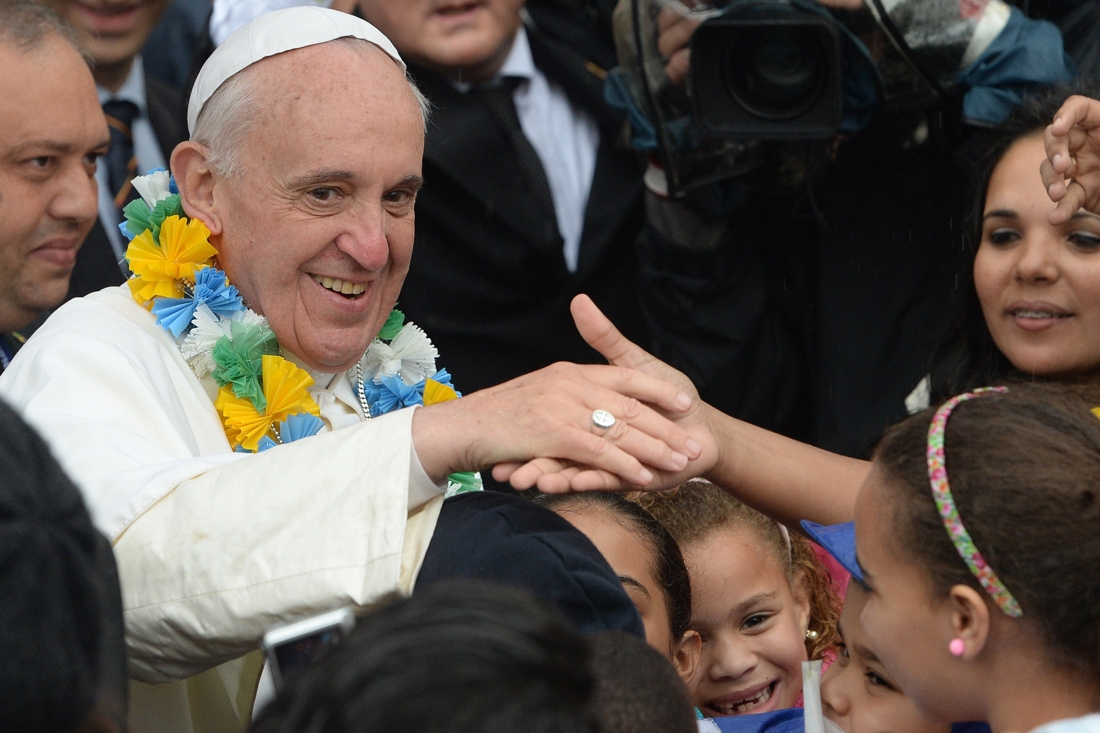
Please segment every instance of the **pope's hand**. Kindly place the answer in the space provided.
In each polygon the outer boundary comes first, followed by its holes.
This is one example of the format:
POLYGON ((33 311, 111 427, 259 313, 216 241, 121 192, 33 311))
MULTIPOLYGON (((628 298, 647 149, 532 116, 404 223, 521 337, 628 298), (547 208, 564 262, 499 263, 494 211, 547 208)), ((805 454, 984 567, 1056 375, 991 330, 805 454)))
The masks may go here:
MULTIPOLYGON (((657 489, 673 487, 688 479, 709 472, 718 460, 717 444, 707 424, 707 418, 710 408, 700 400, 693 384, 684 374, 653 356, 625 338, 597 307, 587 295, 578 295, 571 304, 574 320, 581 335, 614 366, 628 368, 674 386, 684 394, 691 396, 691 406, 685 410, 668 411, 665 405, 658 404, 700 449, 686 466, 674 467, 658 466, 652 482, 646 482, 646 489, 657 489)), ((592 463, 565 461, 551 457, 540 457, 521 466, 517 461, 494 466, 493 476, 500 481, 509 481, 514 488, 523 490, 536 486, 541 491, 549 493, 592 490, 612 490, 636 488, 637 482, 623 482, 624 477, 592 463)))
POLYGON ((1100 101, 1076 95, 1067 99, 1055 116, 1054 122, 1043 132, 1047 158, 1042 162, 1040 171, 1049 196, 1058 205, 1048 217, 1051 224, 1057 226, 1067 221, 1081 208, 1100 214, 1100 101))
POLYGON ((523 463, 540 457, 593 467, 635 488, 650 485, 655 472, 682 472, 703 450, 690 434, 665 416, 691 411, 694 400, 679 387, 628 367, 561 363, 452 401, 418 409, 413 417, 412 438, 421 463, 431 479, 439 481, 450 473, 483 469, 502 463, 523 463), (593 425, 593 411, 606 410, 617 419, 606 431, 593 425))

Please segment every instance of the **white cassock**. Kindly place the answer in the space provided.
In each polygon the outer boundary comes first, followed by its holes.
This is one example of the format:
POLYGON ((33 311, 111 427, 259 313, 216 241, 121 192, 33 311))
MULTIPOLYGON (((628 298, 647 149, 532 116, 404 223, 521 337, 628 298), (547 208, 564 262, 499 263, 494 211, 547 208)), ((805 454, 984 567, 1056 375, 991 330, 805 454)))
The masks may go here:
POLYGON ((46 439, 58 460, 80 487, 98 527, 112 542, 120 573, 131 678, 132 731, 240 731, 247 725, 262 661, 256 649, 264 631, 281 621, 351 604, 363 605, 390 591, 409 592, 435 527, 445 487, 430 482, 412 448, 410 409, 365 421, 346 376, 311 373, 317 383, 311 390, 326 426, 321 434, 256 454, 233 453, 213 403, 216 387, 211 377, 197 378, 171 337, 122 285, 64 304, 30 339, 0 378, 0 391, 46 439))

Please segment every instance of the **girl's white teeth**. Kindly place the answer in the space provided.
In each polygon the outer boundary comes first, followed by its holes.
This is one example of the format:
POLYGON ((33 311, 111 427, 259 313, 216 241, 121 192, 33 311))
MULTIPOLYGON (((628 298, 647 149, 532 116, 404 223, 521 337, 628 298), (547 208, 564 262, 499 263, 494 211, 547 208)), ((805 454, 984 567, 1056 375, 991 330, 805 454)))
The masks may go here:
POLYGON ((366 284, 361 284, 353 283, 325 276, 312 275, 313 279, 327 289, 346 295, 357 295, 363 293, 366 289, 366 284))
POLYGON ((767 702, 770 698, 774 689, 774 683, 769 685, 754 697, 736 702, 721 705, 713 703, 713 707, 721 712, 725 715, 736 715, 750 712, 758 706, 767 702))

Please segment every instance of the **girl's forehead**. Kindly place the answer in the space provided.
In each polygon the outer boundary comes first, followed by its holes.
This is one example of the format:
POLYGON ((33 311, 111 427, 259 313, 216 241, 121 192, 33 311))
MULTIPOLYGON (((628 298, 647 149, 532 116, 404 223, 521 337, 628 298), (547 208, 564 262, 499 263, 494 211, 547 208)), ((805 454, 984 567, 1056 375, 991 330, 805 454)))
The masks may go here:
POLYGON ((772 594, 785 597, 790 594, 786 569, 758 534, 747 528, 721 528, 685 548, 685 558, 692 576, 693 593, 702 603, 738 603, 741 599, 772 594))

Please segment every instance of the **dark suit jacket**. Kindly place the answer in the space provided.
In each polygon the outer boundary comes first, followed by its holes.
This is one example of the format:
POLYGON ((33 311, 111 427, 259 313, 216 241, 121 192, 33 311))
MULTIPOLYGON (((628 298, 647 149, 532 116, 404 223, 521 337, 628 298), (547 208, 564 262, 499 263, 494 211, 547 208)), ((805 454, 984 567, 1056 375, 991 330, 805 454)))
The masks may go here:
MULTIPOLYGON (((98 219, 79 251, 70 282, 68 298, 79 297, 109 286, 121 284, 124 279, 102 223, 98 219)), ((147 74, 145 80, 149 119, 165 159, 169 158, 175 146, 187 138, 185 101, 180 91, 147 74)))
POLYGON ((399 303, 409 319, 423 326, 440 350, 440 363, 452 372, 460 389, 472 392, 560 360, 594 362, 600 359, 577 335, 568 308, 572 296, 585 291, 630 335, 646 343, 635 290, 636 260, 633 245, 643 220, 641 201, 643 162, 636 154, 616 149, 622 122, 602 100, 602 80, 584 57, 528 28, 534 64, 552 81, 560 85, 574 104, 588 111, 599 125, 601 139, 580 249, 578 271, 567 271, 555 217, 538 200, 521 169, 504 130, 478 98, 458 92, 444 77, 410 66, 411 73, 434 106, 424 157, 425 185, 416 205, 416 241, 411 268, 399 303))

